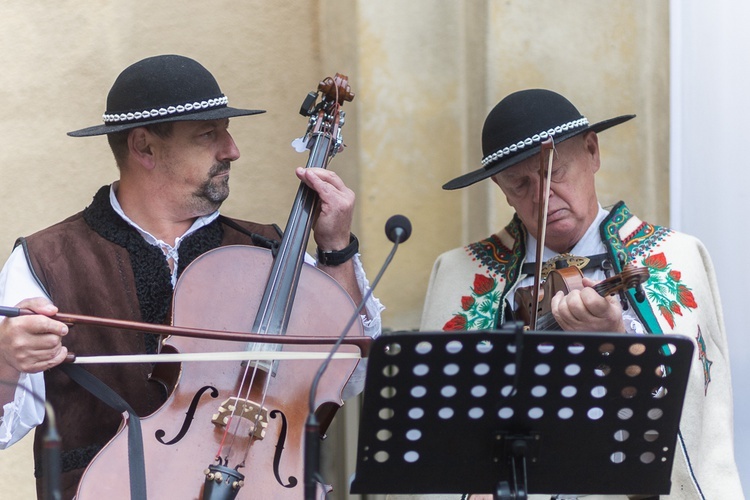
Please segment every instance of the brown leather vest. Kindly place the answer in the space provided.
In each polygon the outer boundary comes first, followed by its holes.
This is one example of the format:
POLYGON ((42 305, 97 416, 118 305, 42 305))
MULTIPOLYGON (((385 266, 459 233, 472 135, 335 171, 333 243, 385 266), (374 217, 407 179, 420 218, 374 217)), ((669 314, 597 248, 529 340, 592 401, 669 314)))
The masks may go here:
MULTIPOLYGON (((23 245, 32 272, 61 312, 154 323, 167 323, 172 292, 170 271, 161 250, 149 244, 111 209, 108 197, 109 187, 105 186, 97 193, 91 206, 76 215, 18 242, 23 245)), ((122 422, 122 416, 74 382, 57 368, 45 372, 47 399, 56 411, 58 429, 62 442, 62 486, 64 498, 72 498, 84 469, 93 457, 115 434, 122 422)), ((221 218, 191 234, 180 243, 178 268, 183 269, 194 259, 210 249, 229 244, 270 245, 280 237, 279 228, 272 226, 221 218)), ((148 380, 152 370, 151 364, 88 365, 86 369, 123 397, 141 417, 152 413, 162 405, 167 395, 163 385, 148 380)), ((153 335, 78 325, 73 327, 63 341, 70 352, 88 355, 154 353, 159 340, 153 335)), ((46 424, 36 429, 34 447, 38 491, 41 495, 42 438, 46 424)))

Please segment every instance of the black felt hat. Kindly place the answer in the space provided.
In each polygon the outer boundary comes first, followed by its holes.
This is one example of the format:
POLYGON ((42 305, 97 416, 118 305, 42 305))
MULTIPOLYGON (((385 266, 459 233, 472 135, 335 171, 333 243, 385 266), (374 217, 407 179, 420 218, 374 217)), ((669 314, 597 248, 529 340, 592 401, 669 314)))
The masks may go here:
POLYGON ((144 59, 131 65, 119 74, 108 94, 106 111, 103 116, 103 124, 69 132, 68 135, 76 137, 100 135, 118 132, 141 126, 172 121, 199 120, 209 120, 262 113, 265 110, 249 110, 228 107, 227 97, 222 93, 217 82, 210 72, 195 60, 180 55, 161 55, 144 59))
POLYGON ((510 94, 498 103, 488 115, 483 126, 482 137, 482 147, 483 151, 482 168, 457 177, 444 185, 443 189, 450 190, 466 187, 496 174, 540 152, 541 142, 552 136, 556 144, 590 130, 599 132, 634 118, 636 115, 623 115, 590 125, 588 121, 571 102, 561 95, 551 91, 542 89, 529 89, 510 94))

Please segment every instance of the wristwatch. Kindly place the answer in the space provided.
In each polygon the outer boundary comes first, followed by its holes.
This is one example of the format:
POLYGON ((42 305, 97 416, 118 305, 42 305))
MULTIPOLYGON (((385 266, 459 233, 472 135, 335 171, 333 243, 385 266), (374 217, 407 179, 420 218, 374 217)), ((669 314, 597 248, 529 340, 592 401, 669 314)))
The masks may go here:
POLYGON ((358 240, 354 234, 350 232, 350 241, 347 247, 341 250, 335 251, 321 251, 319 247, 317 250, 317 260, 319 264, 326 266, 337 266, 342 264, 353 258, 356 253, 358 252, 359 248, 358 240))

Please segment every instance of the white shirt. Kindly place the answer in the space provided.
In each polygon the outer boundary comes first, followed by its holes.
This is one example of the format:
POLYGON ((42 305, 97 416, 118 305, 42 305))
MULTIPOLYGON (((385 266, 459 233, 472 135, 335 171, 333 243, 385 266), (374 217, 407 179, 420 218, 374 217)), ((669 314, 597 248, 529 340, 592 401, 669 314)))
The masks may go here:
MULTIPOLYGON (((0 418, 0 449, 4 449, 23 438, 30 430, 42 423, 45 414, 44 403, 46 394, 43 373, 21 373, 16 388, 14 400, 3 407, 3 414, 0 418)), ((0 273, 0 305, 14 305, 27 298, 47 296, 33 276, 20 245, 13 252, 0 273)), ((215 220, 219 215, 218 211, 206 216, 199 217, 185 233, 172 244, 160 240, 141 228, 125 215, 116 197, 117 181, 110 187, 110 201, 115 212, 139 232, 148 243, 161 248, 172 271, 172 285, 175 285, 179 268, 178 251, 180 244, 187 236, 215 220)), ((371 296, 365 305, 366 315, 361 315, 365 334, 373 338, 380 334, 381 328, 381 313, 384 307, 377 298, 371 296)), ((344 400, 362 391, 364 384, 366 363, 362 359, 343 391, 344 400)), ((355 274, 359 288, 363 296, 367 293, 369 285, 358 253, 354 258, 355 274)), ((315 260, 306 253, 305 262, 315 266, 315 260)), ((76 311, 64 311, 71 314, 76 311)))

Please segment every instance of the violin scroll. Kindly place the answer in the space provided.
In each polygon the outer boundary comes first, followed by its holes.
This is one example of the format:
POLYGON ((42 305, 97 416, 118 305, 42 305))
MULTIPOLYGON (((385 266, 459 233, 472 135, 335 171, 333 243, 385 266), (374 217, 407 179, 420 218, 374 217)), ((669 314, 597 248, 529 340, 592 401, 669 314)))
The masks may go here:
POLYGON ((631 264, 627 264, 620 273, 604 280, 593 287, 599 294, 603 296, 610 295, 615 293, 633 288, 637 289, 645 282, 649 279, 650 274, 647 267, 637 267, 631 264))

